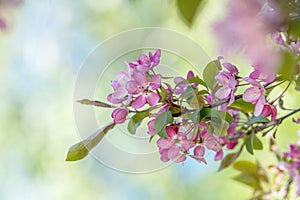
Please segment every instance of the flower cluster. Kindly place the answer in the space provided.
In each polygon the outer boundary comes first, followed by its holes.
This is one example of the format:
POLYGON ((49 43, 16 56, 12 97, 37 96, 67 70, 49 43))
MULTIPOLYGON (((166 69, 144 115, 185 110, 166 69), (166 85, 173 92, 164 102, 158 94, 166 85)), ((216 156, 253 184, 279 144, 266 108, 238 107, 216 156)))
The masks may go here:
MULTIPOLYGON (((297 189, 297 195, 300 196, 300 140, 295 144, 290 144, 289 148, 290 148, 288 152, 283 153, 283 159, 284 161, 280 164, 282 164, 284 168, 292 178, 293 182, 297 189)), ((300 130, 298 134, 300 137, 300 130)))
POLYGON ((114 104, 121 104, 122 108, 118 108, 113 111, 112 115, 115 123, 120 124, 126 121, 126 118, 129 112, 127 109, 128 105, 130 105, 135 109, 142 108, 146 103, 150 106, 154 106, 158 104, 160 97, 156 91, 161 85, 161 76, 157 74, 152 76, 149 71, 159 64, 160 60, 161 51, 157 50, 154 55, 149 52, 149 56, 142 54, 139 59, 130 63, 126 63, 127 68, 127 72, 121 72, 117 75, 115 80, 111 84, 114 90, 115 91, 107 96, 108 101, 114 104))
MULTIPOLYGON (((286 108, 283 104, 283 99, 293 83, 296 89, 300 90, 300 29, 290 30, 293 25, 288 18, 293 14, 289 9, 300 9, 299 1, 289 1, 288 5, 282 7, 281 1, 265 0, 251 0, 247 1, 237 0, 229 0, 229 13, 213 27, 219 40, 222 52, 225 56, 233 49, 240 48, 250 61, 251 73, 244 75, 237 66, 229 62, 223 62, 223 56, 212 61, 204 68, 202 77, 190 70, 185 77, 166 77, 158 72, 162 53, 160 49, 153 53, 139 55, 138 59, 131 62, 125 62, 126 70, 117 74, 115 79, 111 83, 113 92, 107 96, 108 104, 99 101, 81 100, 82 103, 114 109, 111 114, 113 123, 104 128, 103 135, 117 124, 128 122, 128 132, 134 134, 145 119, 150 139, 157 138, 156 142, 161 161, 166 162, 170 161, 182 163, 191 158, 201 163, 207 163, 207 151, 214 152, 214 161, 222 160, 220 170, 225 168, 234 163, 244 149, 253 155, 255 150, 264 149, 260 137, 269 134, 274 140, 277 129, 284 120, 297 113, 300 109, 286 108), (284 116, 278 111, 290 112, 284 116), (274 87, 282 92, 273 92, 274 87), (228 154, 224 155, 225 151, 235 151, 228 154), (288 10, 281 12, 283 8, 288 10)), ((244 173, 237 180, 251 186, 259 194, 259 198, 269 199, 278 197, 286 198, 289 190, 281 186, 284 171, 288 173, 297 189, 297 196, 300 196, 300 142, 290 145, 290 151, 282 155, 270 147, 277 158, 282 160, 280 167, 269 168, 277 173, 273 187, 269 191, 264 191, 260 182, 268 182, 268 178, 259 163, 246 162, 234 167, 244 173)), ((86 151, 81 143, 71 150, 70 160, 82 159, 78 155, 88 155, 81 152, 71 152, 77 150, 86 151)), ((296 124, 300 124, 300 117, 292 119, 296 124)), ((93 145, 100 141, 93 141, 93 145)))

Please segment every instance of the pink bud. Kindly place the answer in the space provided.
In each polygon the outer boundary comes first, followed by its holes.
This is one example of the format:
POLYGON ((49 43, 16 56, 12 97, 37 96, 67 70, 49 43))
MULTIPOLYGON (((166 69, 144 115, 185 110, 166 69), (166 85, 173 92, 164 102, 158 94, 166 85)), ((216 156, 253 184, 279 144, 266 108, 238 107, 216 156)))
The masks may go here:
POLYGON ((126 120, 126 116, 127 118, 128 113, 127 109, 123 108, 118 108, 114 110, 111 115, 114 120, 114 123, 117 124, 121 124, 125 122, 126 120))

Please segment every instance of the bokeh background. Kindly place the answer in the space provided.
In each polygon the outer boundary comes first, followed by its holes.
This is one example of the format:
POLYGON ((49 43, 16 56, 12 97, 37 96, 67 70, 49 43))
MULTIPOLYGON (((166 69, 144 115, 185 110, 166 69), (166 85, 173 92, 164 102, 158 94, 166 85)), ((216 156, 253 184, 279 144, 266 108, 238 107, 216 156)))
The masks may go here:
MULTIPOLYGON (((2 14, 6 16, 8 21, 8 26, 0 35, 0 83, 1 87, 0 120, 0 164, 0 199, 6 200, 23 199, 72 199, 76 200, 87 199, 201 199, 205 200, 218 199, 245 199, 251 196, 251 189, 230 179, 238 173, 230 169, 217 173, 219 163, 214 163, 210 157, 208 166, 194 162, 186 162, 185 165, 175 164, 156 172, 139 175, 121 173, 106 167, 90 156, 81 161, 73 163, 65 162, 65 157, 69 146, 79 141, 73 116, 73 92, 77 74, 83 61, 96 46, 106 39, 120 32, 135 28, 148 27, 160 27, 172 29, 193 39, 199 43, 210 57, 214 58, 218 56, 216 43, 211 32, 211 24, 224 15, 225 1, 219 0, 210 0, 201 12, 192 27, 188 27, 183 21, 173 0, 153 0, 149 1, 127 0, 83 0, 79 1, 69 0, 29 0, 12 9, 3 10, 2 14)), ((280 144, 285 149, 288 142, 296 138, 297 127, 288 122, 278 132, 280 144)), ((264 165, 274 160, 269 154, 262 152, 256 152, 258 158, 264 165)), ((242 58, 231 56, 234 63, 242 63, 242 58)), ((287 101, 292 105, 296 103, 293 97, 287 101)), ((245 151, 242 156, 254 160, 245 151)), ((111 79, 115 78, 112 73, 111 79)))

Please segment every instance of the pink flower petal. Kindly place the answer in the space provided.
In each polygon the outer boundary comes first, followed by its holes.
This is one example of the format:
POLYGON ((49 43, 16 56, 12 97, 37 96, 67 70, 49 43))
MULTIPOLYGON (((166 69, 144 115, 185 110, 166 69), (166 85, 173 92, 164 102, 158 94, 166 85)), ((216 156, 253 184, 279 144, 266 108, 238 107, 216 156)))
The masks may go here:
POLYGON ((201 145, 197 146, 194 150, 194 155, 201 156, 203 157, 205 154, 205 148, 201 145))
POLYGON ((170 125, 168 126, 166 126, 166 132, 168 136, 168 138, 172 139, 176 134, 177 136, 178 130, 178 126, 170 125))
POLYGON ((221 87, 220 90, 219 88, 215 94, 215 96, 219 99, 224 100, 222 99, 227 99, 230 94, 231 90, 230 88, 225 87, 221 87))
POLYGON ((146 103, 146 97, 145 95, 141 95, 137 97, 132 103, 132 107, 136 109, 142 108, 146 103))
POLYGON ((221 150, 217 152, 214 158, 215 161, 218 161, 223 159, 223 151, 221 150))
POLYGON ((175 77, 174 79, 174 83, 177 84, 185 80, 183 77, 175 77))
POLYGON ((140 86, 145 87, 148 85, 148 80, 146 76, 144 74, 140 73, 134 73, 134 75, 133 75, 135 80, 137 81, 140 86))
POLYGON ((171 159, 168 158, 168 149, 163 149, 165 150, 160 151, 161 157, 160 158, 162 162, 167 162, 171 159))
POLYGON ((183 162, 187 159, 186 155, 182 154, 180 156, 174 159, 173 160, 173 161, 178 163, 183 162))
POLYGON ((176 159, 174 158, 178 157, 180 149, 180 147, 174 145, 174 146, 171 147, 168 151, 168 158, 171 159, 176 159))
POLYGON ((262 112, 265 104, 266 102, 265 96, 261 95, 259 99, 256 104, 255 108, 254 113, 255 116, 259 116, 262 112))
POLYGON ((126 87, 126 91, 127 89, 128 93, 133 94, 137 94, 139 93, 138 89, 139 90, 138 86, 139 86, 137 81, 129 81, 128 83, 127 81, 126 87))
POLYGON ((159 64, 161 55, 161 51, 159 48, 154 54, 153 56, 151 52, 149 54, 150 61, 151 59, 152 67, 158 66, 157 65, 159 64))
POLYGON ((160 138, 157 142, 157 146, 161 149, 169 149, 172 145, 172 144, 169 140, 162 138, 160 138))
POLYGON ((147 123, 148 129, 148 134, 151 135, 156 135, 157 134, 154 126, 155 120, 154 118, 153 120, 151 120, 147 123))
POLYGON ((149 89, 151 90, 155 90, 159 88, 161 85, 161 76, 157 74, 158 75, 153 76, 153 78, 151 80, 149 89))
POLYGON ((154 106, 157 105, 160 99, 160 96, 157 94, 153 92, 149 92, 147 95, 147 101, 150 106, 154 106))
POLYGON ((235 66, 230 63, 223 63, 223 66, 232 74, 237 74, 238 73, 238 69, 235 67, 237 66, 235 66))
POLYGON ((260 97, 261 93, 259 89, 256 87, 249 87, 251 88, 246 89, 243 95, 243 100, 247 102, 256 103, 256 102, 260 97))

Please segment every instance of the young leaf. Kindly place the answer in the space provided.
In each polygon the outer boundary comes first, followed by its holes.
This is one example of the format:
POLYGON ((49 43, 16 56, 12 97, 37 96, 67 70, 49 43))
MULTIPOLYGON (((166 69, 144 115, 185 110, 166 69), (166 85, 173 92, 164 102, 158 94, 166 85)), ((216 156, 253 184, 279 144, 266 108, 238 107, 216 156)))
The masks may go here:
POLYGON ((253 149, 257 150, 261 150, 263 149, 263 145, 262 143, 257 137, 254 133, 251 133, 247 139, 246 142, 246 148, 249 153, 253 155, 254 154, 253 149))
POLYGON ((143 120, 139 121, 140 122, 135 123, 132 118, 131 118, 128 123, 127 129, 129 133, 133 135, 137 133, 136 132, 137 129, 141 124, 143 120))
POLYGON ((246 113, 253 112, 254 110, 255 105, 254 107, 254 105, 248 102, 245 102, 241 97, 240 99, 236 99, 233 104, 231 104, 230 108, 236 109, 242 111, 240 112, 246 113))
POLYGON ((250 174, 246 174, 245 173, 241 174, 235 177, 234 180, 235 180, 242 183, 247 185, 253 188, 260 190, 262 189, 259 181, 257 177, 250 174))
POLYGON ((93 134, 84 140, 78 143, 73 145, 69 148, 67 156, 66 161, 75 161, 80 160, 87 156, 90 150, 94 148, 102 139, 108 131, 114 128, 116 124, 112 123, 111 123, 106 126, 105 127, 98 130, 93 134))
POLYGON ((129 132, 130 133, 134 135, 135 134, 137 129, 141 124, 144 118, 148 117, 149 115, 149 110, 147 110, 145 111, 136 113, 129 121, 128 124, 127 128, 129 132))
POLYGON ((249 161, 242 160, 244 161, 238 161, 233 164, 233 167, 237 170, 243 173, 249 173, 247 174, 257 175, 258 166, 256 165, 257 164, 249 161))
POLYGON ((203 72, 203 78, 206 84, 211 91, 212 91, 214 87, 216 84, 215 76, 219 73, 222 68, 221 69, 221 64, 219 60, 215 60, 208 63, 203 72))
POLYGON ((80 104, 91 105, 99 107, 110 108, 115 108, 115 106, 99 101, 92 101, 88 99, 82 99, 84 100, 79 100, 76 102, 82 103, 80 104))
POLYGON ((206 83, 200 78, 198 77, 192 77, 194 78, 189 78, 180 82, 176 84, 175 88, 176 88, 181 85, 184 84, 192 84, 194 83, 204 86, 206 89, 207 87, 206 83))
POLYGON ((259 116, 253 116, 247 123, 247 125, 251 125, 257 123, 262 123, 269 122, 269 120, 261 115, 259 116))
POLYGON ((165 111, 167 112, 164 112, 157 116, 157 118, 156 118, 154 123, 154 127, 158 135, 163 138, 167 138, 166 130, 165 129, 166 125, 172 123, 173 121, 172 113, 169 111, 165 111))
POLYGON ((223 159, 218 170, 219 171, 220 171, 228 167, 229 166, 238 158, 242 151, 244 146, 244 144, 240 147, 239 151, 238 151, 235 153, 233 153, 227 154, 225 158, 223 158, 223 159))

